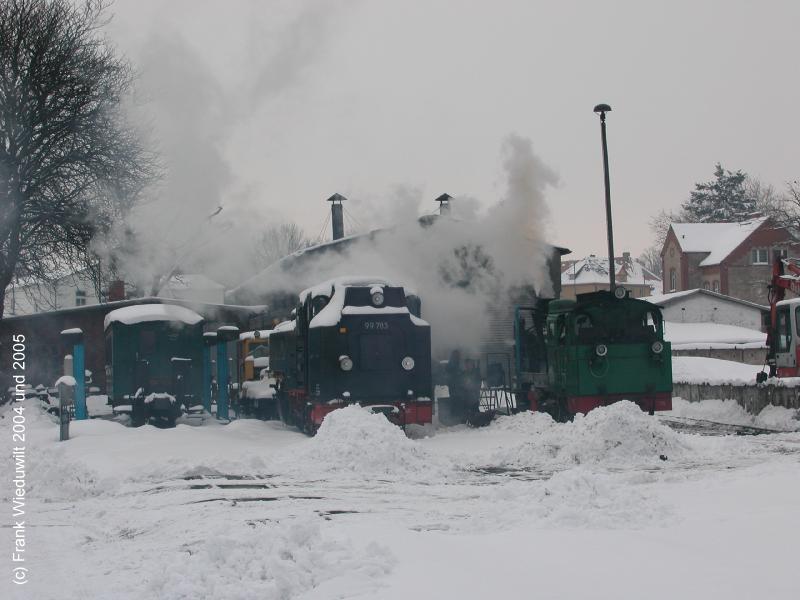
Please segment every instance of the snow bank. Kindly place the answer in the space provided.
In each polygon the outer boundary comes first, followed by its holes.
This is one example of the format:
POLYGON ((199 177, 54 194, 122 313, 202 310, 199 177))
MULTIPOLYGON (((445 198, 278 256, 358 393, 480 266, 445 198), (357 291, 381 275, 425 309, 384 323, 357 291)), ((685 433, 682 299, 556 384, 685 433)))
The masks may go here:
POLYGON ((150 321, 176 321, 191 325, 199 323, 204 319, 200 315, 185 307, 168 304, 141 304, 117 309, 108 313, 104 320, 104 329, 108 328, 112 322, 120 322, 126 325, 130 325, 150 321))
POLYGON ((734 400, 704 400, 697 402, 691 402, 678 398, 673 398, 673 410, 664 414, 668 416, 682 417, 714 421, 734 425, 740 425, 758 427, 783 431, 800 431, 800 410, 768 405, 757 415, 750 414, 734 400))
POLYGON ((302 458, 310 464, 326 471, 372 478, 393 476, 418 478, 442 468, 442 464, 417 442, 408 438, 401 428, 389 422, 384 415, 375 413, 358 405, 351 405, 334 411, 326 416, 315 437, 310 440, 309 446, 302 458))
POLYGON ((620 465, 659 462, 662 456, 670 458, 686 454, 689 450, 688 444, 679 434, 644 412, 632 402, 620 401, 609 406, 596 409, 585 415, 576 415, 574 422, 561 424, 544 418, 534 418, 524 413, 500 421, 496 426, 531 432, 529 439, 495 452, 490 461, 492 465, 520 468, 550 468, 557 469, 586 464, 620 465))
POLYGON ((673 381, 679 383, 688 383, 717 385, 736 384, 755 384, 756 374, 763 370, 762 366, 704 357, 677 356, 672 358, 672 365, 673 381))
POLYGON ((193 600, 211 599, 248 600, 255 598, 266 600, 286 600, 297 597, 321 586, 334 585, 337 579, 346 578, 350 590, 355 586, 365 592, 372 591, 379 585, 376 581, 390 573, 395 561, 387 549, 374 543, 358 549, 349 541, 335 540, 324 534, 317 522, 300 522, 296 523, 268 523, 251 530, 238 530, 235 535, 227 532, 209 536, 193 544, 186 544, 179 557, 162 562, 148 585, 150 597, 193 600))

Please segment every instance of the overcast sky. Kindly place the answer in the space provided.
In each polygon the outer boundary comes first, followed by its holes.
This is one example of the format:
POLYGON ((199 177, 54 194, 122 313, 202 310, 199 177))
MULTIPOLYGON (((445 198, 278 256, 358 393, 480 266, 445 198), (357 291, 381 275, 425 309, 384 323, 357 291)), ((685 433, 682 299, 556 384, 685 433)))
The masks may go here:
POLYGON ((294 220, 316 237, 326 216, 325 198, 337 191, 350 198, 349 213, 369 225, 377 210, 403 211, 409 188, 420 190, 422 213, 435 209, 434 198, 443 192, 474 197, 487 207, 503 195, 501 143, 512 132, 531 139, 537 155, 559 175, 560 185, 548 194, 553 242, 571 248, 576 255, 605 252, 605 234, 599 120, 591 108, 600 101, 612 105, 608 130, 617 254, 627 249, 637 255, 650 244, 649 218, 661 209, 677 208, 697 182, 711 179, 716 161, 731 170, 740 169, 776 186, 800 177, 800 79, 797 72, 800 1, 539 2, 430 0, 326 2, 274 1, 117 0, 109 35, 141 72, 140 103, 162 113, 152 127, 163 148, 178 149, 185 169, 215 181, 212 192, 229 211, 241 204, 264 220, 294 220))

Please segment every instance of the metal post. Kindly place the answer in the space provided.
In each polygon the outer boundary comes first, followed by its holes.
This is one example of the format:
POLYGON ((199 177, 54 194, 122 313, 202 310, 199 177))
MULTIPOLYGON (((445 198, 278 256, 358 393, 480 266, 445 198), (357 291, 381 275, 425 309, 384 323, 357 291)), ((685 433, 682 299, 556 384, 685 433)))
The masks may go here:
POLYGON ((616 286, 615 281, 615 262, 613 242, 613 234, 611 204, 609 171, 605 117, 606 113, 611 111, 611 107, 606 104, 600 104, 594 107, 594 112, 599 113, 601 122, 601 134, 604 170, 605 196, 607 230, 609 261, 609 275, 610 291, 613 295, 616 286))
POLYGON ((221 340, 217 346, 218 395, 217 400, 217 419, 229 420, 228 403, 228 396, 229 374, 227 355, 227 341, 221 340))
POLYGON ((205 411, 209 413, 211 412, 211 353, 209 344, 203 344, 203 351, 202 376, 202 403, 205 411))
POLYGON ((85 353, 83 340, 75 344, 73 348, 73 376, 76 382, 75 391, 75 416, 76 420, 84 420, 88 418, 86 403, 85 374, 85 353))

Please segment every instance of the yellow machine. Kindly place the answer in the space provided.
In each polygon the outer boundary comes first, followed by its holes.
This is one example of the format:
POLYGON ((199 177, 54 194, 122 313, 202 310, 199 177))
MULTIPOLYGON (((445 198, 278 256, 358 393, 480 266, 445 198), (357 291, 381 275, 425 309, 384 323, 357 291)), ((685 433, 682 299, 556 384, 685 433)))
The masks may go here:
POLYGON ((269 367, 269 336, 272 330, 257 330, 240 334, 239 347, 239 359, 240 381, 254 381, 260 379, 260 373, 262 369, 269 367))
POLYGON ((240 416, 253 416, 259 418, 274 418, 274 409, 272 381, 267 377, 269 366, 269 339, 271 330, 257 330, 241 333, 238 344, 238 365, 239 377, 238 412, 240 416))

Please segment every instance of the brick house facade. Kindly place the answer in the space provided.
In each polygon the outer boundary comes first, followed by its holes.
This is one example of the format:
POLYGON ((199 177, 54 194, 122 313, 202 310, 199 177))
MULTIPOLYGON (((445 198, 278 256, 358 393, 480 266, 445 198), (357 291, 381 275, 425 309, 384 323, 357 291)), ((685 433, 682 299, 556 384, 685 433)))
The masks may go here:
POLYGON ((768 303, 767 286, 771 278, 771 265, 774 256, 800 257, 800 242, 787 229, 775 226, 768 218, 760 218, 743 223, 675 223, 671 224, 661 252, 663 271, 663 293, 695 289, 704 289, 764 305, 768 303))

